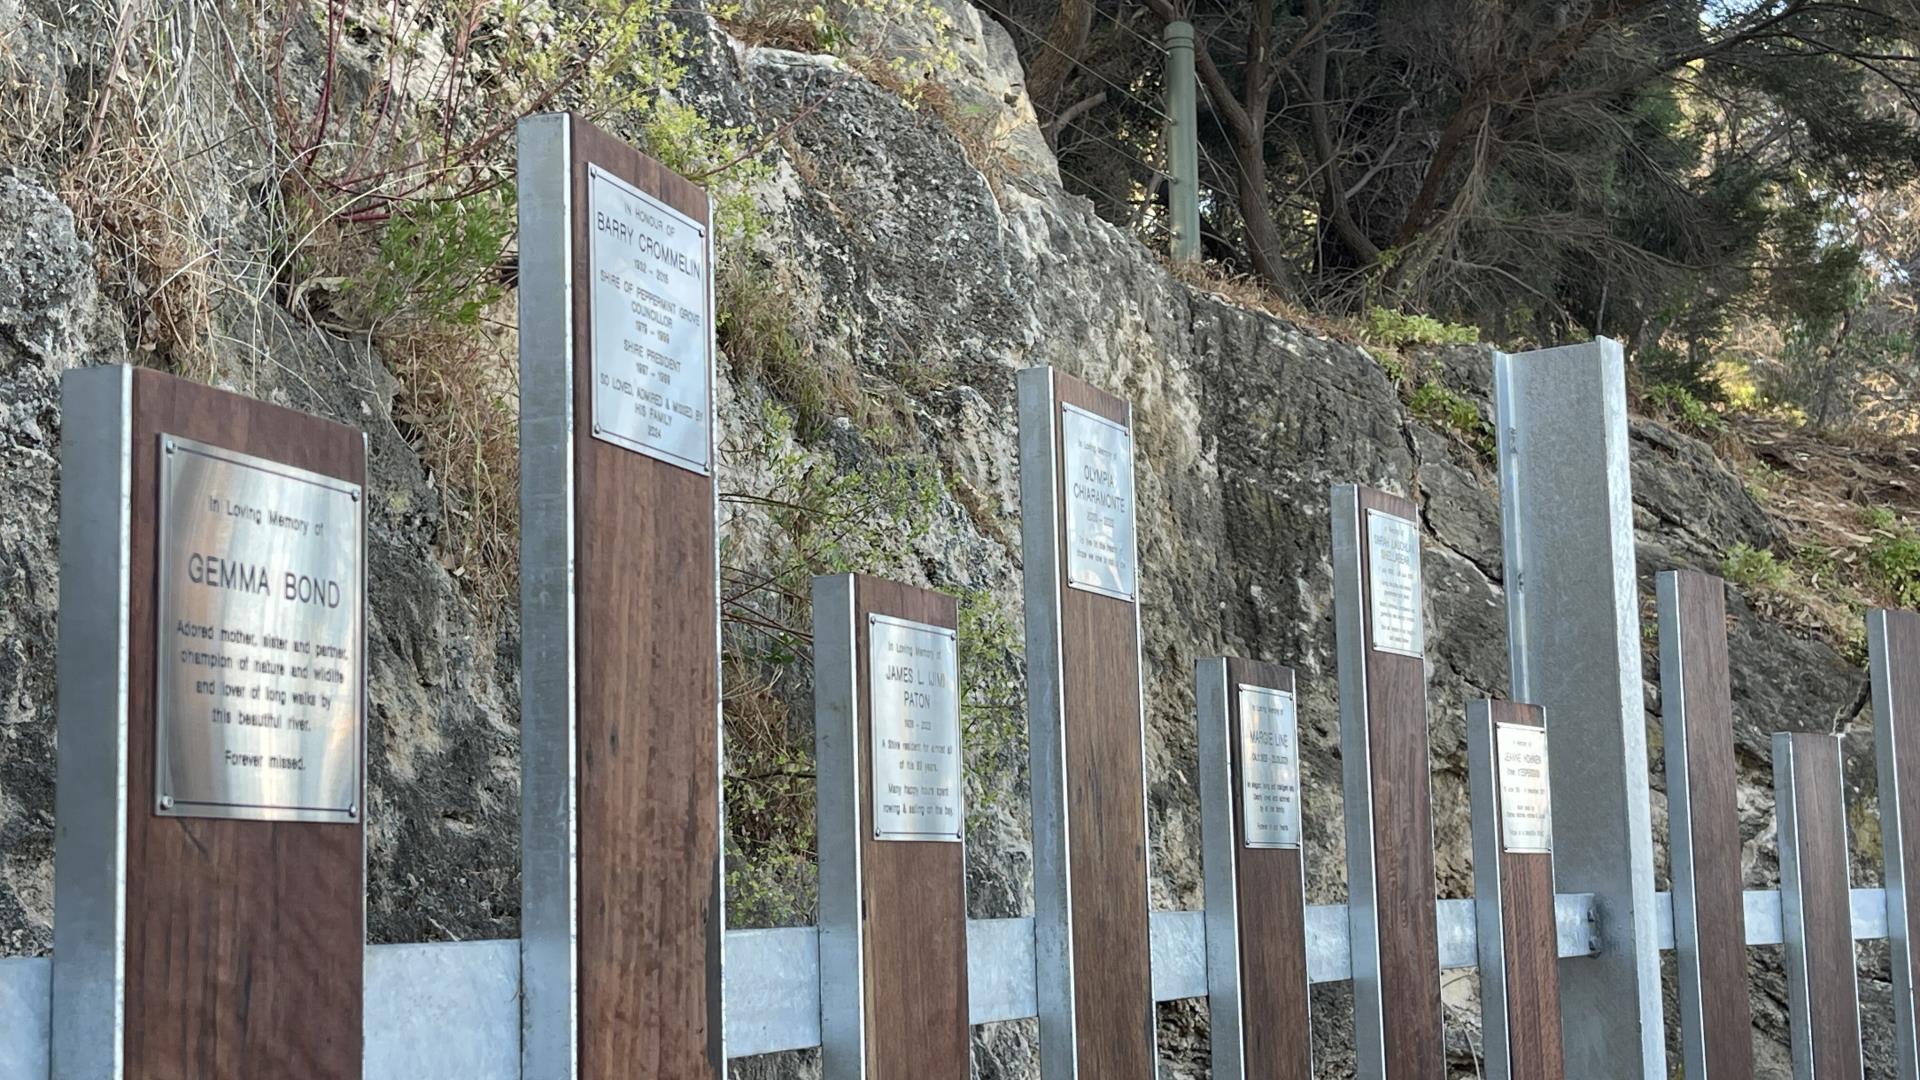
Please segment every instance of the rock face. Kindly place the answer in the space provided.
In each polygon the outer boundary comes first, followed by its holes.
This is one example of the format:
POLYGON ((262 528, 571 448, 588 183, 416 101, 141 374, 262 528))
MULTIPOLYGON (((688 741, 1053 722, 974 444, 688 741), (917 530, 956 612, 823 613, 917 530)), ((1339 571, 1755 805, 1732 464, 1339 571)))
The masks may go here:
MULTIPOLYGON (((823 422, 767 434, 768 405, 798 409, 790 382, 737 354, 723 363, 723 489, 764 491, 770 449, 833 476, 908 454, 931 461, 938 475, 927 524, 875 569, 943 589, 978 590, 1017 626, 1020 594, 1014 372, 1049 363, 1132 399, 1136 412, 1154 907, 1202 906, 1191 678, 1194 658, 1227 652, 1288 662, 1299 670, 1310 901, 1344 897, 1327 487, 1352 480, 1412 496, 1424 523, 1434 795, 1440 894, 1471 894, 1463 703, 1508 689, 1496 479, 1478 449, 1413 417, 1375 356, 1179 283, 1139 243, 1060 189, 1024 98, 1006 33, 970 6, 950 0, 960 64, 954 97, 987 122, 967 138, 827 58, 739 45, 710 26, 687 92, 709 115, 779 133, 759 199, 768 223, 750 258, 792 295, 812 372, 836 372, 838 395, 808 405, 823 422)), ((394 380, 367 347, 282 317, 262 331, 273 359, 228 378, 239 389, 361 426, 372 436, 370 930, 377 942, 514 936, 518 912, 517 629, 511 609, 483 610, 440 562, 443 500, 394 415, 394 380)), ((42 178, 0 176, 0 444, 6 506, 0 542, 0 956, 50 949, 59 372, 74 365, 124 361, 122 315, 102 300, 91 255, 42 178)), ((1736 598, 1730 607, 1749 888, 1776 884, 1766 735, 1776 729, 1845 730, 1855 798, 1870 809, 1872 770, 1860 671, 1823 644, 1757 616, 1736 598)), ((1766 544, 1775 527, 1706 446, 1650 422, 1635 422, 1633 452, 1641 571, 1717 564, 1732 543, 1766 544)), ((984 763, 972 796, 997 783, 1007 795, 970 825, 969 908, 976 918, 1031 912, 1031 869, 1023 752, 1017 743, 971 750, 984 763)), ((1784 999, 1776 950, 1759 950, 1754 996, 1765 1077, 1786 1076, 1784 999)), ((1204 1002, 1162 1007, 1162 1076, 1207 1075, 1204 1002)), ((1318 1075, 1351 1075, 1351 1026, 1344 987, 1316 991, 1318 1075)), ((979 1033, 977 1076, 1034 1077, 1032 1024, 1003 1024, 979 1033)), ((1448 1046, 1459 1076, 1477 1076, 1478 1004, 1470 974, 1448 980, 1448 1046)), ((751 571, 787 557, 763 511, 736 508, 728 527, 729 560, 751 571)), ((1470 348, 1432 358, 1434 373, 1487 410, 1489 361, 1470 348)), ((1888 1028, 1884 948, 1863 973, 1869 1032, 1888 1028)), ((735 1064, 745 1077, 816 1076, 810 1054, 735 1064)), ((236 178, 229 182, 237 228, 268 229, 258 198, 236 178)), ((1648 649, 1648 724, 1659 747, 1655 651, 1648 649)), ((809 715, 804 678, 778 693, 795 718, 809 715)), ((1878 878, 1874 860, 1857 854, 1859 884, 1878 878)), ((1664 848, 1664 802, 1656 791, 1656 835, 1664 848)))

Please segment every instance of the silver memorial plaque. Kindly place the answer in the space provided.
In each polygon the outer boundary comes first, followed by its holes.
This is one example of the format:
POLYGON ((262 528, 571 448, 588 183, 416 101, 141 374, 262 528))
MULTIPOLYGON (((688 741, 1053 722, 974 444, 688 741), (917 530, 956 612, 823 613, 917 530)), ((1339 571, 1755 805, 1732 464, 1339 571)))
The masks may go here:
POLYGON ((1125 426, 1069 404, 1062 404, 1062 426, 1068 585, 1131 602, 1135 596, 1134 476, 1131 434, 1125 426))
POLYGON ((363 517, 359 485, 180 438, 161 435, 158 565, 156 811, 159 815, 329 822, 354 821, 363 764, 363 517))
POLYGON ((590 290, 593 434, 598 438, 702 474, 710 472, 711 268, 708 264, 705 226, 598 167, 589 165, 590 290))
POLYGON ((871 703, 871 775, 874 836, 881 840, 961 841, 964 833, 957 647, 956 631, 871 613, 869 617, 869 688, 871 703))
POLYGON ((1552 849, 1551 803, 1546 731, 1543 727, 1499 722, 1496 732, 1502 830, 1504 850, 1513 853, 1550 853, 1552 849))
POLYGON ((1300 776, 1295 699, 1291 693, 1243 684, 1238 686, 1242 791, 1243 844, 1249 848, 1299 848, 1301 841, 1300 776))
POLYGON ((1366 513, 1369 551, 1369 607, 1371 615, 1372 646, 1375 650, 1417 657, 1424 655, 1424 631, 1421 595, 1420 538, 1414 522, 1369 508, 1366 513))

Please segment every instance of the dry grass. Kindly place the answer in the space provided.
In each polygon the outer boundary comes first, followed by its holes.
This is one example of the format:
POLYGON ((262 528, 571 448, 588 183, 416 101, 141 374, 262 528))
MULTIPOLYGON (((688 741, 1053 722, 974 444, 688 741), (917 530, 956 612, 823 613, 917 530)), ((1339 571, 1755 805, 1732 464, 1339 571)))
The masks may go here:
POLYGON ((383 354, 400 387, 393 411, 397 427, 408 434, 444 498, 447 529, 441 545, 450 573, 468 585, 478 601, 482 617, 510 603, 518 576, 519 487, 517 418, 518 396, 516 343, 505 332, 421 329, 381 340, 383 354))
POLYGON ((724 16, 721 21, 731 35, 748 46, 772 48, 804 53, 819 53, 827 51, 827 42, 823 41, 819 24, 808 17, 807 6, 779 0, 752 0, 741 4, 737 10, 724 16))
POLYGON ((232 260, 205 224, 221 217, 207 178, 211 162, 205 148, 219 138, 209 120, 189 103, 190 57, 171 31, 207 18, 199 4, 187 3, 163 13, 97 0, 83 10, 111 30, 105 69, 96 78, 89 106, 83 113, 68 102, 73 89, 36 78, 33 59, 18 53, 28 39, 25 26, 8 27, 0 42, 0 155, 47 176, 74 214, 78 231, 94 245, 97 271, 107 294, 121 303, 130 329, 129 347, 134 359, 206 381, 215 375, 215 306, 249 290, 230 273, 232 260))
POLYGON ((743 659, 737 646, 728 649, 725 669, 726 699, 726 744, 727 902, 729 923, 744 926, 802 925, 812 920, 816 891, 815 777, 810 742, 795 727, 789 708, 766 665, 743 659))
MULTIPOLYGON (((269 69, 275 11, 293 11, 292 0, 254 0, 243 5, 197 0, 167 4, 85 0, 75 20, 103 27, 92 83, 68 86, 51 76, 43 58, 21 54, 33 37, 24 24, 0 31, 0 156, 45 177, 73 212, 78 232, 92 244, 103 293, 124 312, 133 359, 190 378, 257 393, 287 328, 347 331, 377 346, 398 382, 392 417, 426 465, 445 507, 442 559, 490 613, 510 596, 517 553, 517 394, 513 348, 497 319, 459 327, 436 326, 431 320, 357 318, 341 286, 350 269, 368 266, 379 230, 346 222, 310 197, 282 140, 269 69)), ((303 380, 304 372, 281 366, 277 378, 303 380)))
POLYGON ((804 435, 817 436, 834 417, 845 416, 866 427, 876 420, 874 402, 862 391, 857 373, 842 360, 822 352, 806 329, 810 321, 799 305, 804 289, 789 266, 777 260, 764 266, 744 253, 722 260, 717 281, 720 344, 737 379, 756 379, 792 410, 804 435))
POLYGON ((1216 263, 1175 259, 1155 250, 1156 256, 1171 276, 1189 287, 1214 294, 1228 304, 1264 313, 1294 324, 1315 335, 1352 345, 1364 345, 1361 325, 1350 319, 1312 313, 1279 294, 1252 275, 1231 273, 1216 263))
POLYGON ((1729 436, 1740 444, 1733 457, 1745 473, 1748 491, 1779 525, 1791 554, 1779 563, 1785 572, 1748 590, 1749 600, 1766 615, 1809 628, 1854 661, 1865 662, 1862 616, 1870 606, 1898 606, 1900 601, 1874 557, 1885 545, 1884 530, 1877 530, 1871 520, 1877 511, 1909 525, 1920 520, 1920 440, 1891 438, 1865 444, 1814 435, 1780 420, 1733 419, 1729 436))
MULTIPOLYGON (((1011 139, 1019 119, 1003 111, 982 106, 961 105, 944 85, 929 81, 919 91, 919 103, 939 118, 955 138, 968 162, 985 179, 997 200, 1001 199, 1004 183, 1020 171, 1019 163, 1011 152, 1011 139)), ((889 76, 892 70, 881 68, 889 76)))

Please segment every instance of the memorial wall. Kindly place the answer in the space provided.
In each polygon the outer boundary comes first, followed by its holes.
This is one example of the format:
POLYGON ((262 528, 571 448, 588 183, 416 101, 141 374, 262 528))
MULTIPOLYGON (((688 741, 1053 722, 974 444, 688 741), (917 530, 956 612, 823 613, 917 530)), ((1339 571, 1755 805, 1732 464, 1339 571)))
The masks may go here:
MULTIPOLYGON (((711 423, 721 492, 765 491, 770 448, 832 475, 859 474, 902 452, 927 455, 938 471, 929 525, 874 570, 948 592, 982 590, 1015 627, 1022 612, 1015 370, 1045 364, 1132 400, 1137 537, 1087 527, 1065 570, 1091 595, 1138 590, 1151 909, 1199 909, 1203 884, 1193 663, 1211 656, 1271 657, 1294 668, 1291 686, 1235 677, 1240 739, 1254 750, 1242 823, 1250 842, 1300 846, 1307 903, 1346 896, 1328 487, 1349 480, 1411 496, 1405 526, 1370 533, 1375 648, 1428 657, 1436 886, 1441 896, 1471 896, 1467 701, 1508 693, 1496 479, 1475 447, 1411 415, 1373 355, 1176 282, 1145 252, 1055 185, 1043 159, 995 193, 937 121, 858 81, 839 91, 840 122, 802 113, 831 69, 821 60, 771 51, 741 56, 718 42, 692 73, 693 93, 720 116, 772 126, 797 121, 761 198, 771 225, 755 257, 781 266, 798 294, 815 360, 853 373, 861 394, 814 429, 767 438, 767 405, 793 406, 780 382, 720 358, 712 417, 687 393, 688 358, 625 341, 661 378, 593 397, 605 441, 642 443, 681 463, 708 464, 679 434, 711 423), (1384 616, 1405 606, 1410 552, 1425 619, 1384 616)), ((379 355, 291 318, 246 318, 219 376, 239 391, 366 430, 365 566, 330 566, 307 550, 317 528, 355 527, 329 492, 304 509, 243 493, 251 462, 209 459, 181 511, 263 539, 239 550, 182 542, 167 684, 209 721, 192 738, 226 737, 244 785, 300 788, 292 802, 322 814, 365 809, 369 937, 376 942, 511 938, 521 934, 521 627, 515 600, 487 607, 445 564, 445 505, 379 355), (365 712, 365 802, 358 808, 311 735, 351 706, 365 712), (272 642, 248 620, 271 603, 311 607, 313 635, 272 642), (363 630, 366 693, 350 706, 332 673, 363 630), (342 614, 358 574, 368 578, 364 628, 342 614), (210 594, 229 598, 217 616, 194 613, 210 594)), ((53 742, 60 372, 125 360, 123 313, 102 298, 91 255, 44 179, 0 176, 0 459, 7 511, 0 519, 0 956, 42 955, 52 947, 53 742)), ((901 798, 873 808, 885 831, 937 834, 966 819, 967 915, 983 919, 1034 912, 1033 843, 1025 746, 974 762, 976 790, 952 791, 943 699, 958 676, 939 653, 938 619, 922 612, 864 642, 869 664, 911 659, 910 691, 875 710, 869 742, 901 798)), ((1854 709, 1865 674, 1831 648, 1760 614, 1735 594, 1729 601, 1743 835, 1766 828, 1752 795, 1771 791, 1766 732, 1868 724, 1854 709)), ((1634 421, 1635 512, 1649 621, 1656 567, 1714 567, 1735 542, 1765 547, 1777 529, 1706 446, 1647 421, 1634 421)), ((1036 154, 1007 41, 968 19, 958 92, 1018 124, 1016 150, 1036 154)), ((1067 480, 1088 490, 1073 506, 1096 517, 1113 482, 1110 424, 1077 415, 1065 424, 1067 480)), ((640 247, 664 279, 644 290, 614 274, 594 288, 662 326, 700 314, 677 290, 680 257, 640 247)), ((767 572, 785 557, 769 511, 744 500, 721 507, 728 565, 767 572)), ((1315 1076, 1345 1076, 1352 1070, 1352 993, 1331 986, 1314 991, 1315 1076)), ((1160 1007, 1157 1050, 1175 1076, 1204 1076, 1208 1039, 1198 1003, 1160 1007)), ((1479 1012, 1470 979, 1451 974, 1439 987, 1452 1068, 1470 1070, 1479 1012)), ((974 1058, 1008 1076, 1033 1075, 1035 1024, 987 1028, 974 1058)), ((1754 1020, 1777 1038, 1756 1051, 1769 1068, 1786 1060, 1785 980, 1762 956, 1754 1020)), ((1492 394, 1488 357, 1468 348, 1435 355, 1436 378, 1479 403, 1492 394)), ((793 678, 772 695, 811 751, 815 689, 793 678)), ((747 1076, 812 1076, 798 1056, 735 1067, 747 1076)), ((1501 770, 1528 768, 1529 733, 1499 736, 1501 770)), ((1848 781, 1871 786, 1870 741, 1848 740, 1848 781)), ((236 229, 255 229, 241 179, 224 176, 236 229)), ((639 234, 610 214, 590 243, 632 246, 639 234)), ((1865 1008, 1885 1009, 1884 961, 1861 976, 1865 1008)), ((1509 804, 1508 847, 1523 847, 1534 818, 1509 804)), ((1661 776, 1655 774, 1654 835, 1666 835, 1661 776)), ((1772 880, 1770 852, 1748 871, 1750 888, 1772 880)), ((201 794, 181 776, 175 801, 231 801, 201 794)), ((1875 881, 1875 860, 1855 854, 1856 883, 1875 881)), ((613 178, 602 197, 639 203, 613 178)))

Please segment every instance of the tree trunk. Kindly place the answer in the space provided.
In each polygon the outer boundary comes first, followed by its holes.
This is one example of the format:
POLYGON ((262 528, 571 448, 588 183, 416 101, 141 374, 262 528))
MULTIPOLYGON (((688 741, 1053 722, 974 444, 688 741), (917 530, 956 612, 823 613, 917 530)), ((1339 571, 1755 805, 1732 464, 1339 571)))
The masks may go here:
POLYGON ((1078 59, 1086 49, 1094 13, 1093 0, 1060 0, 1054 19, 1047 33, 1045 44, 1041 45, 1027 66, 1027 87, 1030 98, 1051 112, 1057 111, 1059 97, 1071 78, 1078 59))
POLYGON ((1275 289, 1291 295, 1292 277, 1285 255, 1285 245, 1271 210, 1264 155, 1259 147, 1250 148, 1242 142, 1239 155, 1237 197, 1245 231, 1249 257, 1258 275, 1275 289))
POLYGON ((1314 37, 1307 91, 1313 146, 1324 182, 1323 205, 1342 244, 1361 266, 1370 266, 1379 260, 1382 252, 1352 216, 1338 159, 1339 149, 1332 138, 1331 121, 1327 105, 1327 81, 1331 60, 1326 11, 1321 0, 1306 0, 1305 12, 1314 37))

